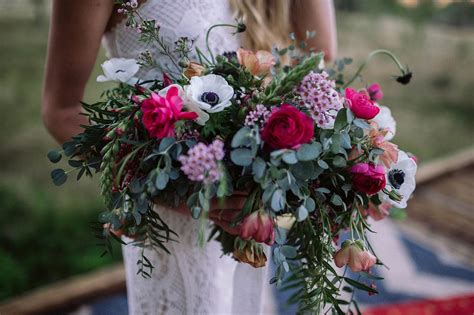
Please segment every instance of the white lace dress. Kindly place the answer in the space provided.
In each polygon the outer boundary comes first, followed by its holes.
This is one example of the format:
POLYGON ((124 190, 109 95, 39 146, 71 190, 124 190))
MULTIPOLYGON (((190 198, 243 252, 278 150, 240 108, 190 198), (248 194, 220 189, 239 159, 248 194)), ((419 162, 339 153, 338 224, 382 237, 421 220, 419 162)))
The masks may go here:
MULTIPOLYGON (((197 247, 197 221, 173 211, 156 207, 161 216, 179 236, 179 242, 172 242, 167 245, 172 255, 159 251, 148 250, 146 254, 155 267, 151 279, 143 279, 137 272, 137 261, 140 256, 140 249, 130 245, 122 247, 126 270, 128 302, 130 314, 259 314, 263 312, 263 296, 264 288, 269 288, 266 279, 266 268, 256 269, 245 264, 238 264, 228 256, 221 257, 220 243, 212 241, 203 249, 197 247)), ((144 17, 157 20, 161 27, 161 34, 171 46, 181 35, 195 40, 196 46, 205 48, 205 33, 210 26, 220 23, 234 23, 227 0, 148 0, 139 9, 144 17)), ((147 48, 163 66, 171 66, 166 57, 159 57, 155 48, 138 41, 137 32, 126 27, 124 21, 104 35, 103 43, 110 57, 135 58, 147 48)), ((231 28, 216 28, 211 34, 211 48, 216 53, 233 50, 239 47, 238 39, 230 34, 231 28)), ((142 71, 139 74, 142 79, 158 74, 142 71)))

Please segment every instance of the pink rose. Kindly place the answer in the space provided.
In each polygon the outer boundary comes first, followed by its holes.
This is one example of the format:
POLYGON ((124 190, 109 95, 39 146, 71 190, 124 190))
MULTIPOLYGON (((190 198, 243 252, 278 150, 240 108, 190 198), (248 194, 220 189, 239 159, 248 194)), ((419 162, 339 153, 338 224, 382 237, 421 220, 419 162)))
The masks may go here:
POLYGON ((377 260, 375 256, 368 251, 364 249, 363 243, 362 245, 360 241, 353 242, 348 240, 344 242, 340 250, 334 255, 334 259, 336 266, 340 268, 346 265, 348 265, 353 272, 367 271, 370 268, 375 264, 377 260))
POLYGON ((380 109, 379 107, 375 105, 373 101, 369 99, 369 97, 363 92, 358 92, 351 88, 345 88, 345 96, 349 103, 349 107, 356 117, 359 118, 368 120, 373 118, 379 113, 380 109))
POLYGON ((275 60, 273 56, 270 52, 260 50, 255 53, 249 50, 244 49, 240 48, 237 51, 237 56, 239 64, 240 64, 252 74, 260 76, 268 74, 271 67, 275 65, 275 60))
POLYGON ((379 84, 377 83, 375 83, 367 87, 367 91, 371 100, 373 101, 377 101, 383 98, 384 95, 379 84))
POLYGON ((264 211, 257 211, 244 218, 243 222, 240 226, 239 235, 241 239, 246 240, 253 239, 257 242, 263 242, 271 246, 274 242, 275 237, 274 232, 274 219, 264 211))
POLYGON ((171 87, 167 92, 165 98, 155 93, 152 93, 150 98, 144 100, 141 105, 141 109, 143 113, 142 121, 150 136, 159 139, 172 136, 174 135, 174 123, 180 120, 193 120, 199 116, 193 112, 181 112, 183 105, 183 101, 178 94, 178 87, 171 87))
POLYGON ((379 165, 377 166, 367 163, 358 163, 351 168, 352 177, 353 185, 354 189, 360 192, 372 195, 378 192, 384 188, 386 184, 386 179, 384 167, 379 165))
POLYGON ((308 116, 294 107, 288 104, 284 104, 278 109, 274 110, 268 119, 262 132, 262 138, 268 146, 274 149, 284 149, 282 148, 292 149, 297 147, 302 144, 310 142, 314 135, 314 121, 308 116))

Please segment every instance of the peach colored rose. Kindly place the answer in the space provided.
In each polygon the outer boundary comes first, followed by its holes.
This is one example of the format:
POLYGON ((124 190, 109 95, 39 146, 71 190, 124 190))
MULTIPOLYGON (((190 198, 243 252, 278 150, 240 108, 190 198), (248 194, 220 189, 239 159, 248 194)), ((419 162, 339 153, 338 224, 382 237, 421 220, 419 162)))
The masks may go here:
POLYGON ((237 55, 238 61, 244 68, 254 75, 258 76, 262 76, 268 74, 271 67, 275 66, 275 60, 273 56, 270 52, 260 50, 255 53, 249 50, 244 49, 240 48, 237 51, 237 55))

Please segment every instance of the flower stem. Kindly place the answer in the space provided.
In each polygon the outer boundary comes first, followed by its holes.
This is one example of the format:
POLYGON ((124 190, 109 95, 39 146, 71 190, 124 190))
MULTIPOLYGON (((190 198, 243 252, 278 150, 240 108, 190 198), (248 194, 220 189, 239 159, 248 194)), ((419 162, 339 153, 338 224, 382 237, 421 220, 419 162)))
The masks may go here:
POLYGON ((367 57, 365 61, 361 64, 356 72, 350 80, 343 85, 343 89, 347 87, 352 83, 355 81, 362 71, 369 63, 371 59, 375 56, 379 54, 388 56, 396 65, 399 69, 401 71, 402 75, 406 74, 406 70, 399 60, 396 57, 393 53, 388 50, 382 49, 378 49, 373 51, 367 56, 367 57))
POLYGON ((208 30, 206 34, 206 46, 210 56, 213 63, 215 62, 215 59, 209 44, 209 37, 210 33, 214 28, 219 27, 231 27, 237 29, 238 29, 238 27, 237 25, 229 24, 218 24, 211 26, 208 30))

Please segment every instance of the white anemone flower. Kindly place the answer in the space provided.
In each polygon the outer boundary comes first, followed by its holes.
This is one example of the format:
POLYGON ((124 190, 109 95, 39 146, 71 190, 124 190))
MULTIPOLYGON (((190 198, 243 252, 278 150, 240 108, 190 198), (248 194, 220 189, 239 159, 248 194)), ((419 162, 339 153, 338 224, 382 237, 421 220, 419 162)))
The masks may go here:
POLYGON ((223 77, 215 74, 209 74, 201 77, 197 76, 192 77, 190 81, 190 85, 186 86, 185 88, 187 99, 190 102, 201 109, 209 113, 215 113, 220 112, 231 105, 231 99, 234 93, 233 89, 223 77))
POLYGON ((407 207, 407 202, 416 187, 415 176, 417 169, 417 163, 403 151, 398 151, 398 158, 397 162, 392 164, 386 174, 386 179, 387 183, 385 189, 389 191, 396 191, 400 196, 402 200, 397 201, 390 199, 388 195, 381 191, 379 197, 381 201, 389 203, 393 206, 402 209, 407 207))
POLYGON ((380 110, 379 114, 372 119, 377 124, 380 129, 385 129, 389 132, 385 135, 385 140, 389 141, 392 140, 395 135, 396 131, 396 122, 391 113, 391 110, 386 106, 379 106, 380 110))
POLYGON ((113 81, 122 82, 130 85, 135 84, 138 80, 135 75, 139 70, 140 66, 135 59, 117 58, 113 58, 104 62, 101 66, 104 74, 97 77, 97 82, 104 82, 113 81))
POLYGON ((168 90, 172 87, 176 87, 178 90, 178 96, 180 96, 183 100, 183 104, 186 109, 191 112, 195 112, 198 116, 198 118, 194 121, 200 125, 205 125, 205 124, 209 119, 209 114, 204 111, 195 104, 189 100, 187 98, 183 88, 179 85, 175 84, 171 84, 158 92, 159 96, 165 97, 168 90))

